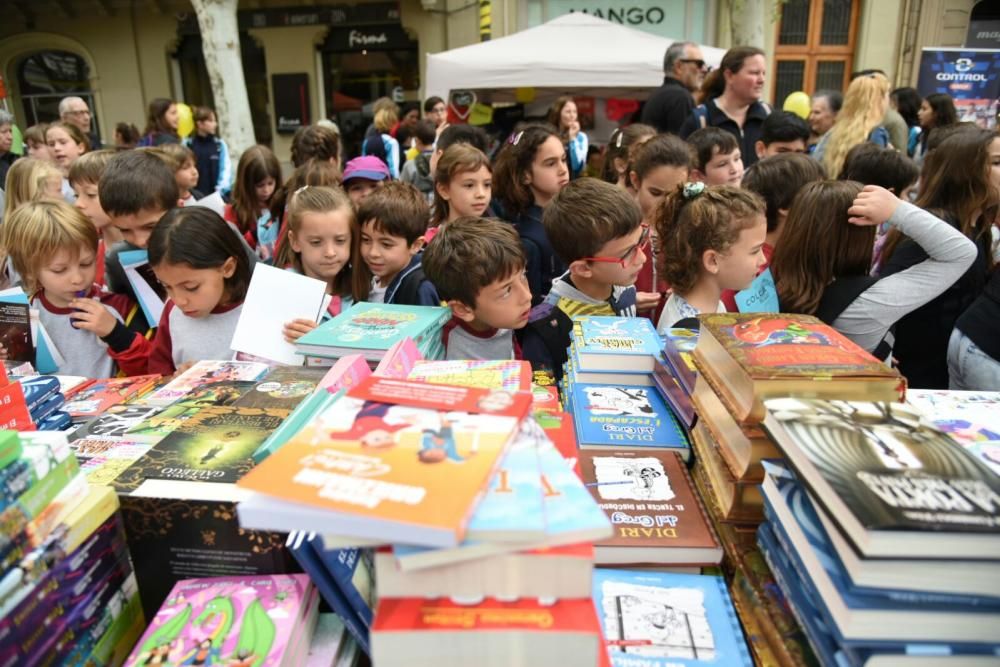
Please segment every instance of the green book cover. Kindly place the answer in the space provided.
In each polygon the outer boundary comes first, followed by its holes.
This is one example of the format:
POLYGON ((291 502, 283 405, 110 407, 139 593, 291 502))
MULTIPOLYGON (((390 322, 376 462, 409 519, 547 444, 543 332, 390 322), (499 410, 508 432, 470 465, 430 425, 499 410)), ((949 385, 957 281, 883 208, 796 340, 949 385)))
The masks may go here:
POLYGON ((346 311, 298 339, 297 344, 300 350, 321 353, 326 348, 357 350, 388 350, 393 344, 407 336, 417 340, 429 330, 441 326, 450 316, 450 308, 359 302, 346 311))
POLYGON ((313 392, 325 374, 324 369, 285 366, 276 368, 240 397, 233 405, 240 407, 248 407, 274 409, 293 410, 313 392))
POLYGON ((22 452, 22 447, 20 439, 16 431, 0 431, 0 468, 5 467, 19 458, 22 452))

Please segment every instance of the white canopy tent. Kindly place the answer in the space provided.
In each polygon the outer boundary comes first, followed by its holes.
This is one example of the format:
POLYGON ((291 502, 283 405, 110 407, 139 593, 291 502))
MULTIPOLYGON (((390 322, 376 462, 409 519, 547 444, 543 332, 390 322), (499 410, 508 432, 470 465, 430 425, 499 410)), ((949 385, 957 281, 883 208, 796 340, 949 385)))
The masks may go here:
MULTIPOLYGON (((581 13, 570 13, 529 29, 498 39, 427 56, 425 93, 447 99, 450 90, 472 90, 480 102, 514 102, 517 88, 534 88, 539 102, 564 94, 605 98, 644 98, 663 81, 662 63, 665 50, 674 41, 581 13)), ((708 65, 717 67, 725 51, 714 47, 700 46, 708 65)))

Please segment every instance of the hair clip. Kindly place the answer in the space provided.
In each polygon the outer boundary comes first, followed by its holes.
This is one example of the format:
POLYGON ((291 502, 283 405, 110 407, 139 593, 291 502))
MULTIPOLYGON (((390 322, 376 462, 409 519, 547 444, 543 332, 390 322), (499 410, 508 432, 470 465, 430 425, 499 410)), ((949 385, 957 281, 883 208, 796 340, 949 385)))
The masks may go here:
POLYGON ((617 137, 615 141, 615 147, 618 149, 621 149, 624 133, 622 129, 617 129, 617 137))
POLYGON ((299 194, 311 186, 305 185, 301 187, 294 191, 293 196, 299 194))
POLYGON ((683 185, 682 194, 685 200, 690 201, 703 193, 705 189, 705 182, 688 182, 683 185))
POLYGON ((523 134, 523 130, 515 133, 510 136, 509 141, 512 145, 516 146, 521 139, 523 134))

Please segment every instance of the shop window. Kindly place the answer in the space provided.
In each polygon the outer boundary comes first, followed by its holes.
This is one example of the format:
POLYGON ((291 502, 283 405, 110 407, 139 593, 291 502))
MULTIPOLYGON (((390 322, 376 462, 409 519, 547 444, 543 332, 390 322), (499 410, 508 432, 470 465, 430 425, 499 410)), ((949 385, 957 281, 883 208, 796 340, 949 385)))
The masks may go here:
POLYGON ((859 0, 788 0, 781 5, 781 19, 778 25, 775 51, 776 71, 772 80, 774 103, 780 105, 788 93, 801 90, 810 93, 822 89, 845 90, 852 70, 860 4, 859 0))
POLYGON ((19 61, 16 67, 17 80, 25 118, 28 126, 39 123, 56 121, 60 118, 58 109, 59 103, 64 97, 77 96, 85 100, 92 112, 92 131, 96 133, 97 123, 93 92, 90 88, 90 76, 89 67, 82 57, 74 53, 66 51, 49 50, 37 52, 26 56, 19 61))

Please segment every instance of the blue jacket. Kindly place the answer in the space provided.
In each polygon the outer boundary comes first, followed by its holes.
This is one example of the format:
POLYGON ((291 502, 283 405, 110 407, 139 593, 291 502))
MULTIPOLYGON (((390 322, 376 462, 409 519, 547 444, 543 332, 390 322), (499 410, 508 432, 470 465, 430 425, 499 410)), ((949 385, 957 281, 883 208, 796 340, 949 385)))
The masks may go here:
POLYGON ((391 282, 386 290, 384 302, 407 305, 440 306, 441 302, 435 287, 424 275, 422 267, 422 253, 418 253, 411 258, 409 263, 391 282))
POLYGON ((195 154, 199 177, 196 189, 207 195, 216 191, 229 191, 233 181, 233 171, 232 162, 228 148, 224 140, 214 135, 203 137, 194 134, 184 139, 184 145, 190 148, 195 154))
POLYGON ((530 290, 532 294, 532 305, 538 305, 551 289, 553 280, 566 271, 566 266, 556 254, 542 224, 543 208, 533 204, 520 216, 510 220, 520 236, 526 259, 526 272, 530 290))

